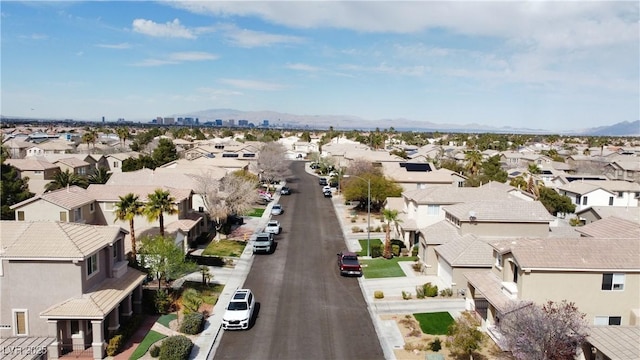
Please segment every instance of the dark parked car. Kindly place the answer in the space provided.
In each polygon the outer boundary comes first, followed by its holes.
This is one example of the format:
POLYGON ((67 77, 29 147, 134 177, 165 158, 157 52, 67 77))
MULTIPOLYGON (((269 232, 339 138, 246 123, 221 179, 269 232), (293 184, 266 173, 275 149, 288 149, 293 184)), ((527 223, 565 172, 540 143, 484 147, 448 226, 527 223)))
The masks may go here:
POLYGON ((280 193, 282 195, 290 195, 291 193, 291 189, 289 187, 285 186, 281 188, 280 193))
POLYGON ((235 225, 243 225, 244 223, 244 218, 241 216, 234 214, 227 216, 227 223, 229 223, 235 225))
POLYGON ((329 190, 325 190, 323 193, 324 197, 327 198, 331 198, 332 196, 332 192, 329 190))
POLYGON ((327 179, 323 177, 322 176, 319 180, 319 185, 324 186, 328 185, 327 179))
POLYGON ((310 168, 313 169, 318 169, 320 168, 320 164, 316 162, 312 163, 311 162, 310 168))

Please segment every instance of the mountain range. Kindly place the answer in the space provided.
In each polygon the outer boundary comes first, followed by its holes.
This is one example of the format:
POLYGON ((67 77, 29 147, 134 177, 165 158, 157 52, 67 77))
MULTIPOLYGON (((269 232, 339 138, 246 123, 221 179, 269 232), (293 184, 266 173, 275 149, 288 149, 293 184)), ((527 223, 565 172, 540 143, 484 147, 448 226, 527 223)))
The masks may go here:
MULTIPOLYGON (((392 127, 397 131, 425 131, 483 133, 487 132, 498 133, 545 134, 558 133, 544 129, 504 127, 496 127, 473 123, 463 125, 455 124, 441 124, 424 121, 418 121, 404 118, 369 120, 349 115, 301 115, 271 111, 244 111, 232 109, 210 109, 180 114, 175 114, 174 117, 194 117, 199 119, 201 123, 217 119, 228 120, 246 120, 258 126, 268 119, 270 126, 282 128, 311 129, 326 130, 331 127, 336 130, 362 130, 387 129, 392 127)), ((626 121, 610 125, 584 129, 575 129, 561 132, 564 135, 599 136, 640 136, 640 119, 633 122, 626 121)))

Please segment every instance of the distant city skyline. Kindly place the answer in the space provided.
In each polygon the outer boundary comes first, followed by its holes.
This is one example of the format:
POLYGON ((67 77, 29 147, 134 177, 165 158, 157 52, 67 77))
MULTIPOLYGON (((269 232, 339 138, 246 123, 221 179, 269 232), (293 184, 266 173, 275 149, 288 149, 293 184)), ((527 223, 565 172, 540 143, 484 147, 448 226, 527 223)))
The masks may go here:
POLYGON ((271 111, 309 116, 353 116, 372 121, 395 119, 462 125, 473 123, 485 126, 562 130, 603 126, 640 119, 640 7, 637 2, 615 1, 558 2, 392 1, 281 2, 277 1, 156 2, 148 1, 24 2, 2 1, 1 20, 2 81, 0 114, 7 117, 52 118, 94 121, 124 119, 135 122, 222 108, 244 111, 271 111))

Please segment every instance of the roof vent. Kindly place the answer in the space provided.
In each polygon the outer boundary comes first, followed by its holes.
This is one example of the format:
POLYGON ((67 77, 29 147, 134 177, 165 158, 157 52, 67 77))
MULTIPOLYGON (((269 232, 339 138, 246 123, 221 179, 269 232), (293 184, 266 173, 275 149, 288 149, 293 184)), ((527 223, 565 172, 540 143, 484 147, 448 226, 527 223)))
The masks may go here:
POLYGON ((476 212, 472 210, 470 211, 469 212, 469 220, 471 221, 475 221, 476 219, 476 212))

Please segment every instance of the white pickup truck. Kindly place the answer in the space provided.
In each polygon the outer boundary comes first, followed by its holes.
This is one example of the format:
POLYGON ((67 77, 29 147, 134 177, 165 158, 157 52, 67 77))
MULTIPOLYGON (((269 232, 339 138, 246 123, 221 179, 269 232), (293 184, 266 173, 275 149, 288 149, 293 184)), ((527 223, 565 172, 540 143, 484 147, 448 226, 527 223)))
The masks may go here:
POLYGON ((263 252, 268 253, 272 253, 275 249, 275 243, 274 239, 273 234, 264 232, 262 233, 258 233, 255 238, 253 244, 253 253, 263 252))
POLYGON ((276 235, 280 234, 280 233, 282 229, 280 224, 279 221, 275 220, 270 220, 267 224, 264 229, 264 232, 269 233, 276 235))

